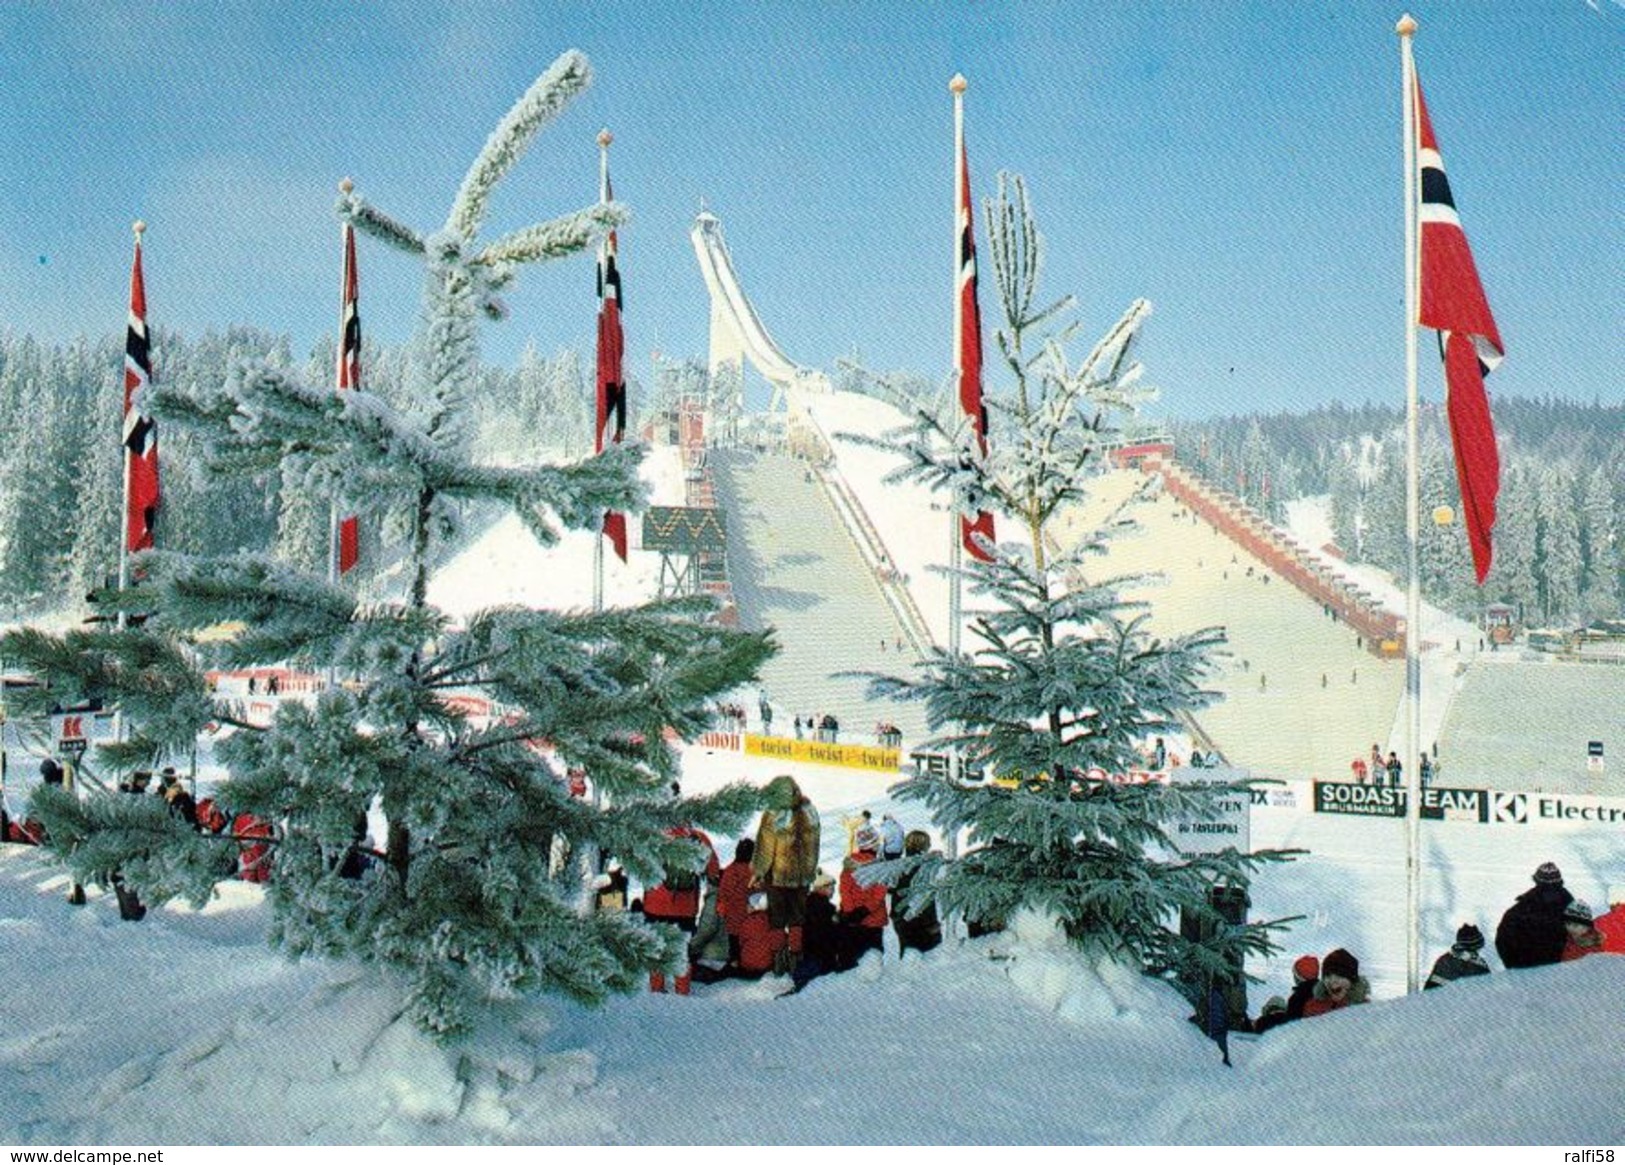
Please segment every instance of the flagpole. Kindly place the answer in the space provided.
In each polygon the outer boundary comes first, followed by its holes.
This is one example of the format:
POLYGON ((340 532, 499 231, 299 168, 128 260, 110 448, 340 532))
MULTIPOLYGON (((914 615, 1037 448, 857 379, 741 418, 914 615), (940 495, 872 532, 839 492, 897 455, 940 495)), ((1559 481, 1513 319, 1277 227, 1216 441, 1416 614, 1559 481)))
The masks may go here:
POLYGON ((1419 746, 1421 738, 1420 671, 1421 636, 1419 558, 1419 528, 1420 524, 1418 392, 1417 388, 1419 295, 1416 90, 1412 42, 1418 23, 1407 13, 1395 26, 1401 42, 1404 127, 1405 248, 1406 438, 1406 520, 1408 573, 1405 708, 1403 742, 1404 749, 1407 895, 1407 993, 1417 993, 1420 979, 1420 902, 1421 878, 1419 746))
MULTIPOLYGON (((953 342, 956 393, 960 391, 960 381, 963 376, 963 332, 964 326, 962 296, 958 290, 962 264, 959 217, 966 202, 967 191, 963 190, 964 170, 960 163, 964 148, 964 128, 963 99, 968 83, 962 74, 956 74, 948 85, 953 96, 955 133, 953 163, 955 182, 953 217, 953 284, 954 290, 953 342)), ((962 592, 960 570, 962 566, 962 518, 956 507, 949 506, 950 543, 949 655, 957 659, 961 644, 962 592)))
MULTIPOLYGON (((328 581, 337 586, 341 573, 339 568, 340 550, 340 517, 337 499, 330 498, 328 581)), ((347 271, 341 275, 341 310, 336 357, 338 364, 336 370, 336 382, 341 388, 345 382, 343 364, 346 358, 346 339, 348 303, 347 271)), ((347 255, 348 232, 352 229, 347 222, 341 225, 341 255, 347 255)), ((353 192, 353 182, 347 176, 339 182, 340 193, 347 196, 353 192)), ((336 676, 330 668, 329 685, 333 686, 336 676)))
MULTIPOLYGON (((601 517, 594 541, 592 607, 594 613, 603 611, 605 521, 608 515, 607 509, 601 517)), ((605 128, 596 136, 600 151, 600 204, 608 203, 609 199, 608 151, 614 136, 605 128)), ((595 410, 596 443, 602 443, 602 427, 595 410)))
MULTIPOLYGON (((122 593, 128 586, 129 568, 129 522, 132 449, 127 441, 123 441, 122 470, 122 497, 119 542, 118 589, 122 593)), ((132 225, 134 240, 134 263, 139 261, 146 224, 143 220, 136 220, 132 225)), ((127 624, 126 613, 121 610, 117 617, 117 627, 123 629, 127 624)), ((129 406, 127 401, 120 426, 126 425, 129 406)), ((129 375, 126 368, 122 375, 129 375)))

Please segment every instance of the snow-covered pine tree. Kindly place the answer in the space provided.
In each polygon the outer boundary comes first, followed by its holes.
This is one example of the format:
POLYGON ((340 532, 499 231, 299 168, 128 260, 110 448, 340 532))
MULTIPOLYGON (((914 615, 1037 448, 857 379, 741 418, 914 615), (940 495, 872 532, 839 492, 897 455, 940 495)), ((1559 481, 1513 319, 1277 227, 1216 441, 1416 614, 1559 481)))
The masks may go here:
POLYGON ((1582 505, 1582 534, 1585 563, 1581 602, 1588 618, 1618 618, 1625 609, 1621 596, 1621 549, 1610 472, 1617 474, 1617 466, 1611 462, 1597 465, 1587 477, 1582 505))
MULTIPOLYGON (((756 805, 756 791, 737 784, 709 797, 676 800, 669 792, 678 762, 665 734, 691 737, 709 725, 713 698, 749 680, 772 649, 769 635, 732 632, 711 621, 709 601, 683 601, 583 615, 519 608, 488 609, 459 626, 424 601, 431 549, 455 527, 449 503, 467 498, 511 505, 540 542, 556 542, 559 527, 596 528, 605 509, 638 510, 645 499, 635 471, 642 449, 629 444, 573 466, 481 467, 465 457, 463 393, 477 371, 476 314, 501 315, 495 295, 524 264, 577 254, 624 215, 619 206, 596 206, 480 244, 489 192, 540 128, 589 82, 588 61, 571 51, 554 63, 508 113, 469 170, 443 228, 424 237, 348 193, 339 210, 362 230, 423 259, 428 269, 417 413, 404 415, 367 390, 336 394, 326 378, 306 387, 290 369, 255 361, 239 366, 221 391, 196 397, 159 387, 144 402, 166 425, 188 424, 206 445, 213 474, 264 473, 298 458, 308 483, 366 514, 404 514, 410 552, 406 602, 362 607, 350 593, 261 554, 202 559, 161 553, 141 556, 142 585, 101 603, 151 613, 140 629, 7 634, 0 652, 47 681, 28 695, 33 709, 97 698, 120 707, 134 729, 125 743, 100 749, 97 766, 117 771, 185 753, 210 720, 236 730, 217 747, 232 776, 219 795, 230 808, 273 822, 272 940, 290 954, 351 958, 398 975, 413 1019, 447 1038, 465 1031, 482 1002, 547 991, 595 1002, 682 957, 681 935, 625 915, 584 910, 582 855, 602 848, 636 877, 655 882, 669 866, 700 866, 697 846, 665 834, 679 823, 731 830, 756 805), (204 670, 283 662, 337 671, 353 680, 311 703, 284 701, 269 729, 257 729, 207 685, 204 670), (384 857, 359 878, 343 876, 369 810, 388 823, 384 857), (583 766, 609 801, 601 810, 568 795, 562 766, 583 766), (483 726, 444 698, 456 692, 486 695, 504 714, 483 726), (243 630, 224 642, 200 634, 235 621, 243 630)), ((237 864, 234 839, 195 833, 145 799, 105 796, 85 801, 44 788, 32 802, 60 856, 83 881, 107 885, 116 873, 149 904, 180 896, 201 904, 237 864)))
POLYGON ((1009 919, 1022 909, 1048 915, 1084 951, 1159 972, 1174 970, 1190 981, 1229 974, 1245 954, 1271 951, 1270 924, 1226 925, 1208 899, 1216 884, 1245 887, 1254 868, 1287 856, 1282 852, 1186 854, 1174 842, 1176 821, 1212 814, 1215 792, 1190 785, 1121 785, 1084 777, 1091 768, 1117 774, 1140 766, 1139 750, 1157 734, 1179 732, 1181 715, 1212 701, 1202 684, 1222 634, 1212 629, 1162 641, 1148 633, 1145 612, 1120 594, 1133 579, 1092 577, 1085 564, 1104 547, 1099 535, 1062 548, 1053 519, 1084 498, 1112 443, 1117 419, 1147 397, 1133 349, 1150 305, 1137 300, 1082 361, 1073 365, 1066 349, 1076 324, 1043 334, 1038 330, 1073 306, 1070 297, 1040 309, 1035 303, 1043 251, 1022 180, 1000 175, 997 197, 985 206, 995 286, 1004 321, 996 336, 1010 382, 1009 392, 987 396, 991 431, 987 458, 980 456, 968 421, 950 429, 928 405, 915 410, 912 427, 864 443, 892 449, 907 461, 890 479, 922 481, 951 495, 953 508, 964 515, 991 508, 1031 540, 988 547, 994 561, 973 564, 963 573, 984 607, 969 624, 978 647, 957 659, 939 648, 912 678, 876 677, 875 694, 924 701, 939 746, 977 760, 987 774, 1016 779, 1016 787, 919 774, 894 789, 902 799, 925 803, 944 834, 969 833, 969 848, 957 859, 934 855, 904 859, 918 870, 904 894, 909 912, 933 902, 939 912, 984 922, 1009 919), (1176 922, 1181 909, 1204 922, 1202 940, 1183 938, 1176 922))
POLYGON ((1540 558, 1537 577, 1545 623, 1549 626, 1568 627, 1578 619, 1580 586, 1583 569, 1580 525, 1572 473, 1565 463, 1555 462, 1544 465, 1537 479, 1540 558))

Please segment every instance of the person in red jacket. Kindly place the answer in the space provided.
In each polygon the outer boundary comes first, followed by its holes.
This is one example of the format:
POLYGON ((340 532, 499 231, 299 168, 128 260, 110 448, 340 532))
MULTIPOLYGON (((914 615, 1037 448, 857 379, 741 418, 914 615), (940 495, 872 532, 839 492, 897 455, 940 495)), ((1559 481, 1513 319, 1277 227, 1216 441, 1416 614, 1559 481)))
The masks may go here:
POLYGON ((759 890, 750 895, 746 913, 740 923, 739 938, 740 950, 737 973, 742 978, 757 979, 773 969, 776 961, 787 944, 784 929, 772 927, 767 911, 767 896, 759 890))
MULTIPOLYGON (((662 882, 646 889, 643 899, 644 913, 649 921, 675 925, 688 936, 695 934, 700 907, 701 878, 720 879, 721 868, 713 846, 706 833, 689 826, 676 826, 665 831, 668 837, 698 842, 704 852, 705 860, 702 872, 678 867, 668 868, 662 882)), ((686 970, 675 979, 676 994, 688 995, 692 976, 686 970)), ((650 977, 650 990, 657 993, 665 991, 665 975, 655 971, 650 977)))
POLYGON ((1588 955, 1602 952, 1604 940, 1594 924, 1591 910, 1587 904, 1576 899, 1564 909, 1563 920, 1567 936, 1560 960, 1564 962, 1577 960, 1588 955))
POLYGON ((723 869, 717 889, 717 910, 730 939, 731 963, 739 963, 739 934, 749 908, 750 886, 753 877, 752 862, 756 846, 752 839, 746 838, 737 842, 733 861, 723 869))
POLYGON ((1345 949, 1339 948, 1329 952, 1321 962, 1320 978, 1314 989, 1312 997, 1305 1002, 1302 1017, 1307 1018, 1369 1001, 1370 990, 1368 981, 1359 974, 1358 959, 1345 949))
POLYGON ((1602 937, 1602 948, 1604 952, 1625 955, 1625 882, 1610 888, 1608 899, 1611 909, 1595 920, 1595 928, 1602 937))
POLYGON ((239 813, 232 822, 232 834, 239 839, 239 879, 247 882, 262 883, 269 881, 272 861, 271 846, 262 840, 245 841, 241 839, 269 839, 274 836, 270 824, 249 813, 239 813))
POLYGON ((839 884, 840 906, 839 920, 846 926, 851 943, 850 960, 854 965, 869 950, 883 950, 883 935, 889 920, 887 908, 887 887, 883 882, 864 887, 857 880, 855 872, 859 866, 868 864, 874 859, 871 853, 861 851, 845 858, 839 884))

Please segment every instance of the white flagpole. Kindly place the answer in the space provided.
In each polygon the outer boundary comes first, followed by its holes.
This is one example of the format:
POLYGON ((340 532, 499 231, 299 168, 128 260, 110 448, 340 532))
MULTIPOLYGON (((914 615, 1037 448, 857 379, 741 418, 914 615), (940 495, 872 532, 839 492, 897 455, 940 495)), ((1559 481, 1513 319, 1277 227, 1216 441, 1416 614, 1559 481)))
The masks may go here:
POLYGON ((1406 13, 1395 26, 1401 42, 1404 124, 1405 254, 1406 430, 1406 521, 1408 576, 1406 647, 1405 724, 1402 736, 1404 749, 1407 894, 1407 993, 1417 993, 1420 985, 1420 915, 1421 879, 1419 744, 1421 740, 1420 669, 1421 634, 1419 560, 1419 530, 1420 518, 1417 366, 1418 362, 1417 323, 1419 315, 1417 119, 1412 39, 1418 23, 1406 13))
MULTIPOLYGON (((962 74, 956 74, 950 82, 949 89, 953 95, 955 133, 953 163, 954 180, 953 239, 954 302, 953 333, 956 402, 964 372, 962 361, 964 320, 961 289, 962 267, 960 218, 968 192, 963 189, 964 168, 961 164, 964 150, 963 97, 968 84, 962 74)), ((956 507, 950 506, 950 597, 948 645, 950 656, 957 658, 961 646, 962 594, 960 570, 962 563, 962 518, 956 507)))
MULTIPOLYGON (((340 518, 337 499, 330 498, 328 581, 337 586, 341 573, 339 568, 340 548, 340 518)), ((337 386, 344 382, 342 368, 347 355, 345 350, 348 306, 347 271, 342 270, 347 258, 341 261, 341 308, 335 372, 337 386)), ((348 233, 352 228, 346 223, 341 226, 341 256, 347 257, 348 233)), ((348 196, 353 190, 353 182, 347 177, 339 182, 339 191, 348 196)), ((329 668, 329 687, 336 683, 335 669, 329 668)))
MULTIPOLYGON (((954 195, 952 244, 953 254, 953 304, 954 393, 955 409, 960 408, 959 396, 963 374, 963 338, 965 322, 963 316, 961 235, 960 218, 968 193, 964 188, 965 168, 961 163, 964 153, 963 97, 969 82, 957 72, 948 85, 954 101, 954 149, 952 161, 954 176, 954 195)), ((948 508, 950 541, 949 556, 949 611, 948 650, 951 659, 957 661, 961 651, 962 619, 962 516, 951 503, 948 508)), ((944 837, 944 852, 949 859, 957 857, 957 831, 948 831, 944 837)), ((961 776, 961 755, 957 748, 951 754, 950 773, 955 780, 961 776)))
MULTIPOLYGON (((592 607, 594 612, 601 612, 603 608, 604 568, 604 520, 607 516, 607 510, 601 518, 594 541, 592 607)), ((606 204, 609 200, 608 150, 614 138, 606 128, 597 135, 597 142, 600 148, 600 202, 606 204)), ((604 244, 601 244, 599 257, 600 279, 604 277, 604 244)), ((597 414, 597 384, 595 371, 595 426, 599 425, 597 414)), ((601 426, 595 436, 595 448, 602 440, 601 426)), ((603 310, 603 291, 601 287, 599 311, 603 310)))

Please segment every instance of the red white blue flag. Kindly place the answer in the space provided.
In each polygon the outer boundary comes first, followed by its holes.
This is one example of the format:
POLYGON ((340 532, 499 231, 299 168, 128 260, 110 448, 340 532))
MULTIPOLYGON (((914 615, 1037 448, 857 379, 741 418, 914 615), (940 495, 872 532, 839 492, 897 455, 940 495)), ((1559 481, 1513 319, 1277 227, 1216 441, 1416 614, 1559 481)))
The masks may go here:
POLYGON ((1438 330, 1446 382, 1447 408, 1466 529, 1478 582, 1482 584, 1491 566, 1500 460, 1483 377, 1500 363, 1505 350, 1492 315, 1453 198, 1418 79, 1415 90, 1420 188, 1419 227, 1420 325, 1438 330))
POLYGON ((156 426, 153 420, 137 407, 136 396, 152 379, 140 237, 137 233, 132 271, 124 372, 123 417, 123 442, 125 449, 125 547, 129 553, 153 548, 157 514, 161 501, 156 426))
MULTIPOLYGON (((956 322, 956 347, 959 401, 964 415, 971 419, 982 456, 987 454, 987 415, 982 393, 982 349, 977 284, 977 271, 974 237, 974 218, 965 145, 961 136, 957 177, 958 193, 958 256, 956 322)), ((992 561, 992 556, 978 545, 973 536, 979 534, 990 542, 995 540, 993 513, 981 510, 974 519, 961 517, 961 537, 965 551, 980 561, 992 561)))
MULTIPOLYGON (((347 222, 343 227, 344 249, 342 288, 341 327, 336 380, 338 391, 359 390, 361 378, 361 338, 358 308, 358 282, 354 230, 347 222)), ((351 515, 340 519, 337 525, 335 553, 338 574, 342 576, 359 562, 359 533, 357 516, 351 515)))
MULTIPOLYGON (((623 369, 624 340, 621 321, 622 287, 617 261, 618 239, 613 228, 599 249, 597 280, 598 299, 595 453, 603 452, 607 439, 618 445, 623 440, 626 422, 626 386, 623 369)), ((605 514, 602 531, 623 563, 628 560, 626 514, 610 510, 605 514)), ((606 163, 601 194, 606 203, 613 198, 606 163)))

